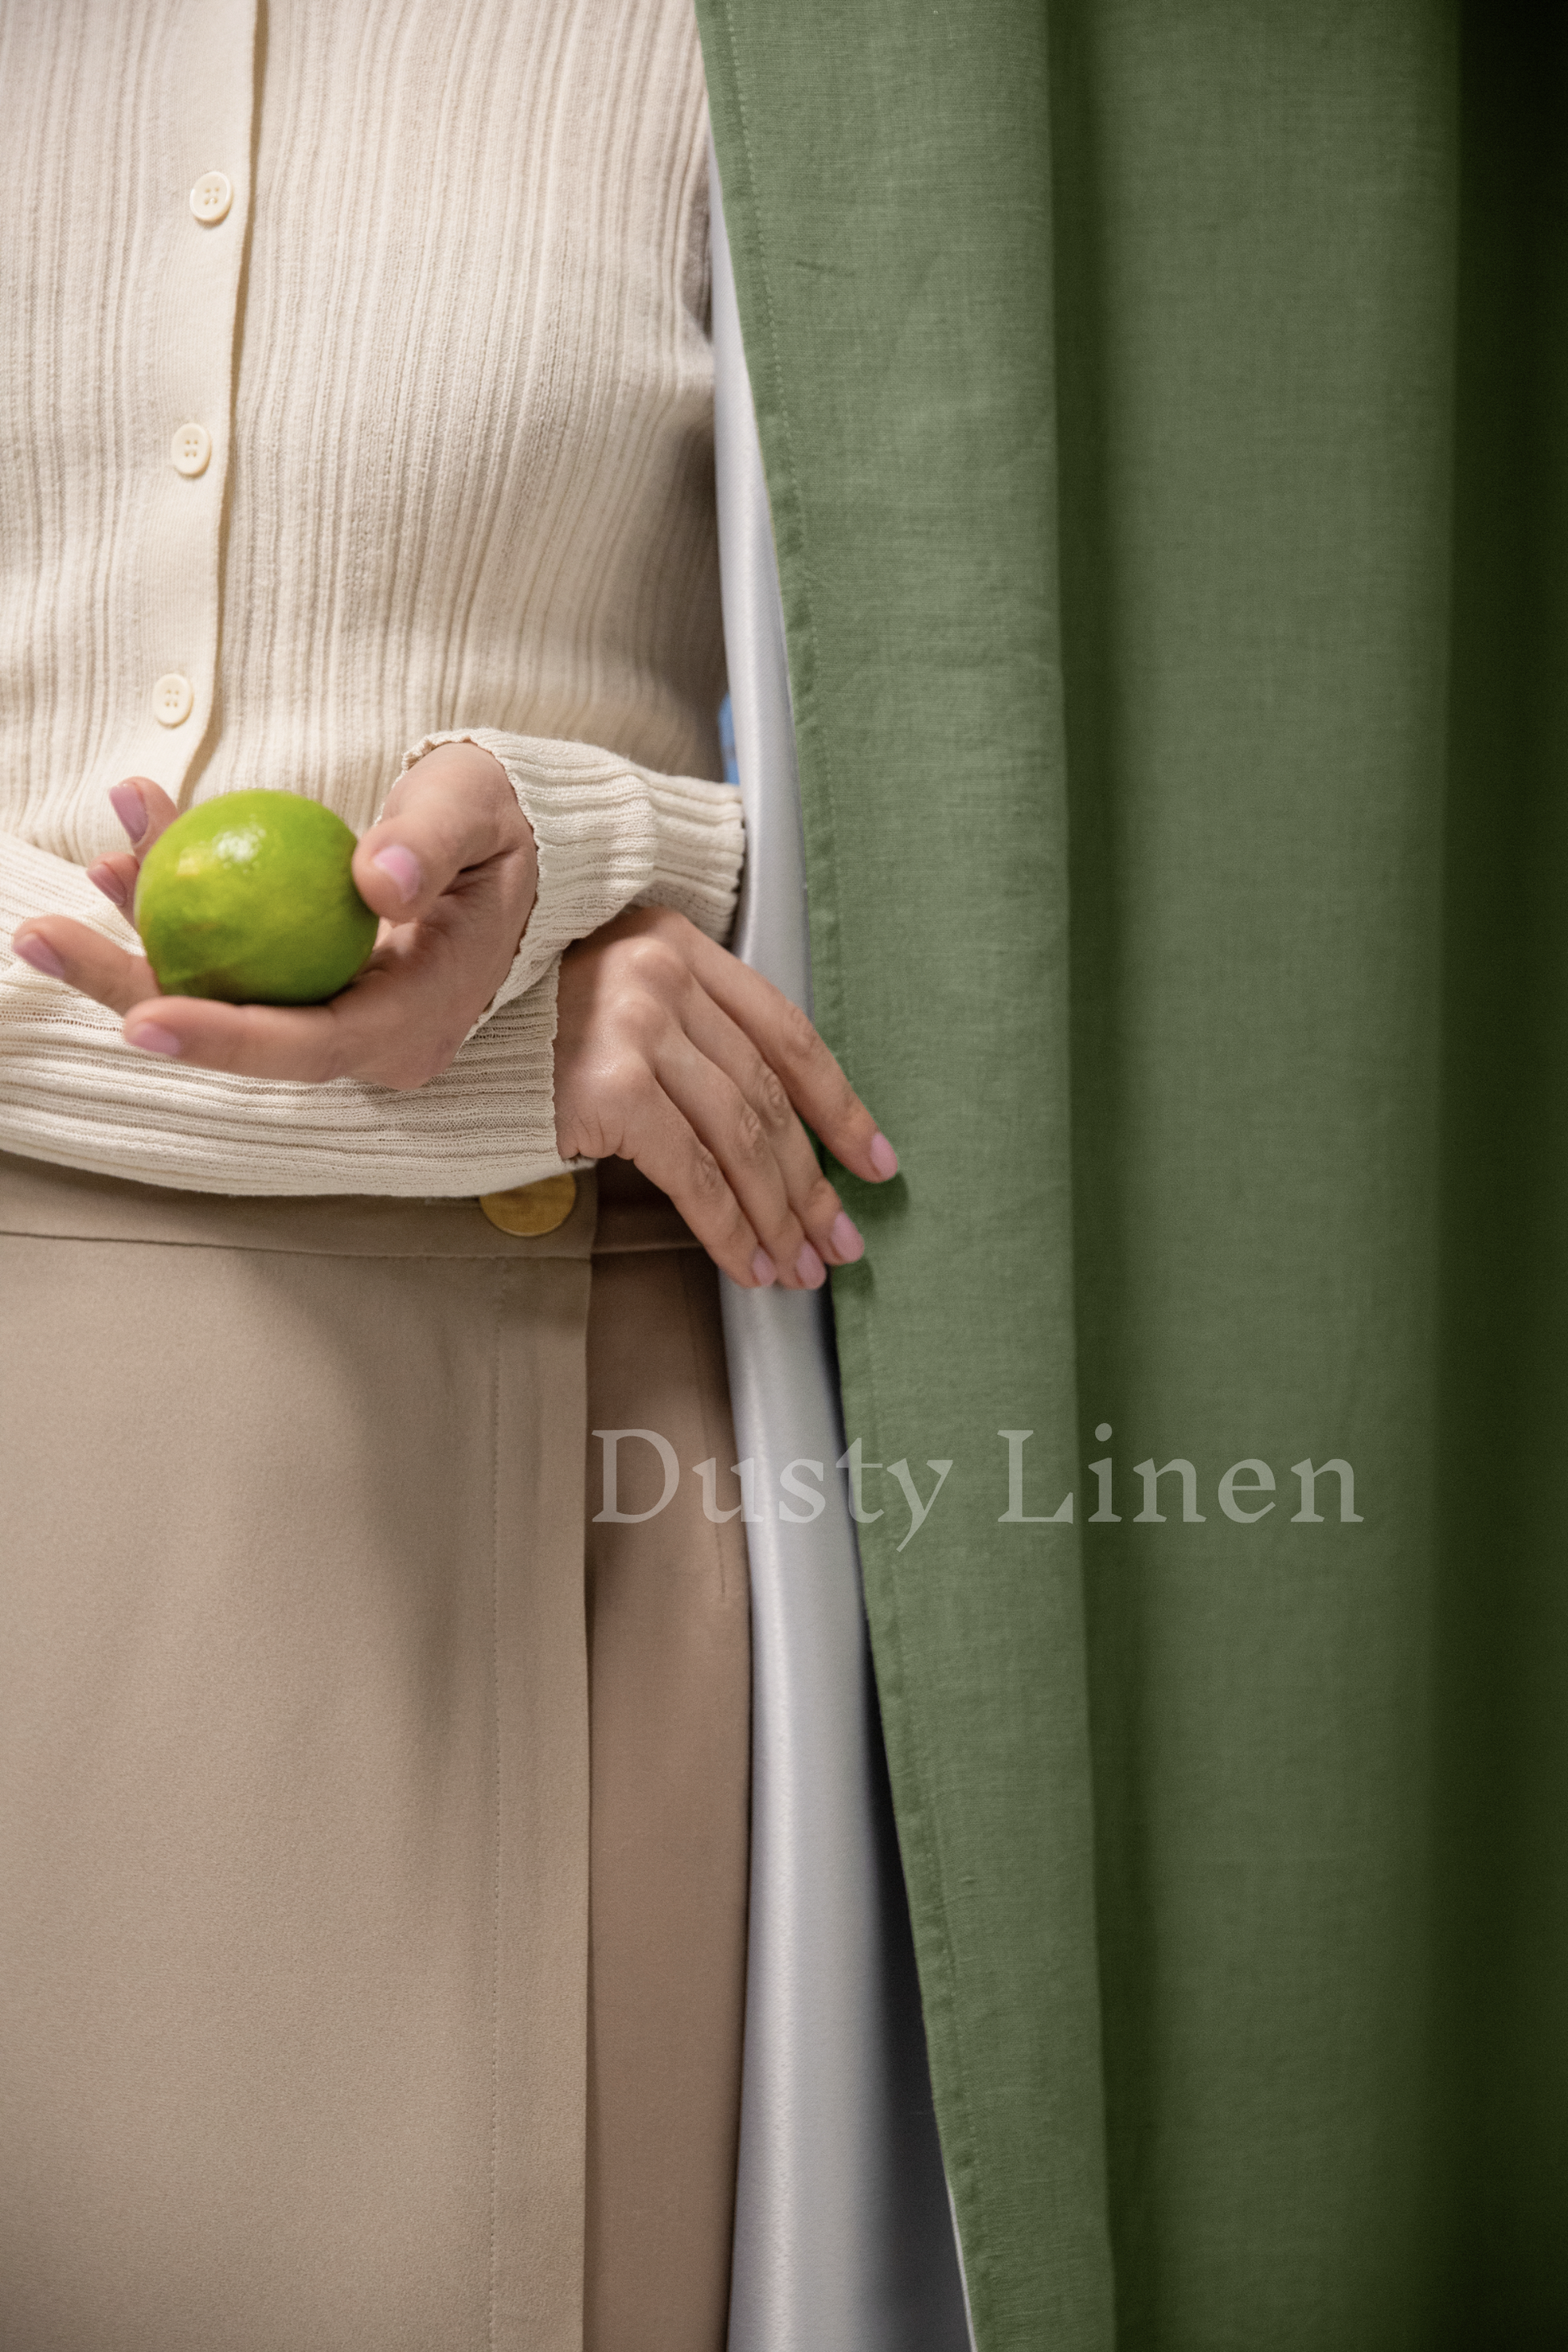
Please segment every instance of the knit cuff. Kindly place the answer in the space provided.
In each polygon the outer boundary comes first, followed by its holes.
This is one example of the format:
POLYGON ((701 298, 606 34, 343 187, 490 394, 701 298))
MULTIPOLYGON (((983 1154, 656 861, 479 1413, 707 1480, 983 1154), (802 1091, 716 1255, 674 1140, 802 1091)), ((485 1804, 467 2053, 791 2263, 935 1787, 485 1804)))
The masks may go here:
POLYGON ((429 735, 405 756, 404 770, 441 743, 468 740, 489 751, 504 768, 533 831, 540 866, 537 897, 515 961, 482 1020, 534 985, 572 942, 587 936, 630 905, 663 905, 686 916, 709 937, 722 941, 732 919, 745 845, 739 792, 727 784, 657 774, 595 747, 479 729, 429 735))
MULTIPOLYGON (((12 934, 20 923, 34 917, 64 914, 93 929, 117 947, 133 953, 142 953, 142 943, 131 921, 89 880, 86 867, 37 847, 14 834, 0 835, 0 984, 17 991, 24 1000, 54 1003, 60 993, 61 983, 47 979, 11 953, 12 934)), ((119 1014, 105 1016, 117 1034, 121 1024, 119 1014)))
POLYGON ((135 947, 135 934, 77 866, 0 832, 0 1149, 142 1182, 238 1195, 362 1193, 420 1197, 471 1196, 533 1181, 562 1168, 553 1118, 554 968, 484 1026, 450 1066, 418 1089, 395 1090, 348 1078, 320 1085, 247 1077, 137 1052, 122 1040, 121 1016, 7 953, 14 927, 26 916, 60 912, 88 922, 120 946, 135 947))

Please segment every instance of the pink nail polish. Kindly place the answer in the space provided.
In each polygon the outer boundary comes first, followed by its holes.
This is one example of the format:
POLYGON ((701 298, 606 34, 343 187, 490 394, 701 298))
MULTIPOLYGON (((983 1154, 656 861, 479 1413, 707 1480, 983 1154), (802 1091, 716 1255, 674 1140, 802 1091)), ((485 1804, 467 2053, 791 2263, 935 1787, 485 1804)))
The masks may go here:
POLYGON ((416 896, 422 885, 422 871, 416 856, 401 845, 394 844, 378 852, 371 861, 374 867, 387 875, 405 904, 416 896))
POLYGON ((869 1158, 879 1177, 889 1180, 898 1173, 900 1164, 898 1155, 886 1137, 879 1131, 872 1139, 869 1148, 869 1158))
POLYGON ((826 1269, 823 1260, 810 1242, 805 1242, 795 1260, 795 1272, 805 1287, 816 1289, 826 1280, 826 1269))
POLYGON ((88 879, 116 906, 122 908, 128 905, 130 895, 124 884, 112 869, 105 866, 95 866, 89 869, 88 879))
POLYGON ((118 818, 133 845, 140 841, 147 827, 147 814, 141 793, 133 784, 125 782, 110 789, 109 798, 118 818))
POLYGON ((777 1276, 775 1265, 769 1255, 760 1248, 755 1252, 752 1264, 752 1269, 759 1286, 768 1286, 775 1283, 777 1276))
POLYGON ((128 1043, 138 1049, 170 1057, 176 1057, 183 1053, 183 1043, 179 1037, 161 1025, 145 1022, 126 1034, 128 1043))
POLYGON ((14 940, 13 947, 16 957, 45 976, 58 980, 65 978, 65 968, 62 961, 50 947, 40 938, 34 936, 22 940, 14 940))
POLYGON ((857 1261, 864 1253, 865 1244, 862 1236, 847 1213, 841 1210, 835 1219, 830 1234, 833 1247, 841 1258, 847 1262, 857 1261))

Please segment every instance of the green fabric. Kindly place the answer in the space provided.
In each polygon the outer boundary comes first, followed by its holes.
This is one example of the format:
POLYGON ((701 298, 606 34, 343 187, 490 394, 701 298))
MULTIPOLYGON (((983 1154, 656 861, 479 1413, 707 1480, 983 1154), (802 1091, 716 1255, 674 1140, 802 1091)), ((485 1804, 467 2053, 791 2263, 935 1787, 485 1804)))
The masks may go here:
POLYGON ((981 2350, 1260 2352, 1568 2343, 1568 1593, 1562 1577, 1568 1421, 1568 968, 1556 914, 1568 860, 1568 74, 1560 12, 1399 0, 699 0, 718 151, 779 551, 802 771, 818 1022, 904 1157, 887 1193, 845 1183, 870 1247, 834 1285, 847 1429, 873 1462, 955 1465, 918 1536, 891 1478, 868 1473, 861 1551, 939 2111, 981 2350), (1078 1498, 1073 1524, 1007 1525, 1006 1430, 1028 1430, 1026 1510, 1078 1498), (1251 1525, 1224 1515, 1220 1475, 1249 1456, 1273 1470, 1275 1509, 1251 1525), (1151 1524, 1135 1464, 1193 1461, 1203 1524, 1184 1524, 1173 1474, 1151 1524), (1360 1523, 1341 1523, 1333 1474, 1306 1524, 1293 1464, 1350 1461, 1360 1523), (1120 1523, 1088 1522, 1109 1455, 1120 1523))

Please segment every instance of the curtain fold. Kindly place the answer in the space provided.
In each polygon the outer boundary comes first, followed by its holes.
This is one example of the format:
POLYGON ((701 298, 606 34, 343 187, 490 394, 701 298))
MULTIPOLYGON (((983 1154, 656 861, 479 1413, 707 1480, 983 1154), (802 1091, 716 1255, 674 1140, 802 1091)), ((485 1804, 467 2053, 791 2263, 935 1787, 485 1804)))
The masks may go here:
POLYGON ((1568 854, 1568 13, 1511 3, 1463 15, 1448 768, 1444 912, 1442 1292, 1434 1810, 1439 1827, 1434 1891, 1432 2270, 1445 2347, 1502 2344, 1533 2352, 1568 2341, 1568 1550, 1563 1532, 1568 1454, 1568 940, 1563 912, 1568 854))
POLYGON ((942 1459, 954 1465, 929 1520, 900 1551, 910 1515, 887 1474, 867 1472, 861 1556, 942 2138, 981 2343, 1108 2344, 1111 2285, 1103 2171, 1084 1628, 1077 1527, 997 1527, 998 1426, 1027 1428, 1047 1479, 1076 1454, 1069 1161, 1066 808, 1057 606, 1048 101, 1043 17, 1031 6, 1000 6, 987 18, 879 3, 863 9, 701 8, 712 115, 780 565, 805 807, 816 1016, 903 1155, 903 1173, 885 1193, 844 1181, 868 1254, 834 1298, 848 1435, 869 1463, 906 1462, 924 1497, 942 1459))
POLYGON ((1131 2345, 1348 2347, 1423 2343, 1433 2316, 1421 2247, 1429 1889, 1442 841, 1448 687, 1456 164, 1453 27, 1446 10, 1390 0, 1377 7, 1089 6, 1055 16, 1071 834, 1078 1337, 1085 1415, 1111 1424, 1121 1521, 1085 1528, 1109 2132, 1121 2340, 1131 2345), (1203 1525, 1184 1524, 1173 1480, 1164 1525, 1139 1522, 1138 1460, 1194 1462, 1203 1525), (1359 1525, 1331 1493, 1306 1524, 1296 1463, 1350 1462, 1359 1525), (1216 1482, 1238 1460, 1267 1463, 1276 1488, 1232 1497, 1255 1521, 1227 1517, 1216 1482))
POLYGON ((1568 980, 1563 939, 1568 68, 1561 11, 1402 0, 1061 0, 1052 5, 699 0, 713 119, 779 560, 800 759, 817 1021, 904 1156, 896 1187, 845 1190, 869 1250, 833 1282, 847 1430, 865 1458, 862 1563, 941 2126, 980 2352, 1544 2346, 1568 2341, 1568 1605, 1563 1579, 1568 980), (896 1463, 925 1497, 953 1465, 918 1532, 896 1463))

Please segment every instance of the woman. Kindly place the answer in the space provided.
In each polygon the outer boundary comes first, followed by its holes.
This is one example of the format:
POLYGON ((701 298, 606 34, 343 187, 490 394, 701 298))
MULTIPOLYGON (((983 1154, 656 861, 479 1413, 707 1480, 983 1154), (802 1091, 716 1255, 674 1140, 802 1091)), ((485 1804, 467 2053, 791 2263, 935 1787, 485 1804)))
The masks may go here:
MULTIPOLYGON (((711 781, 721 657, 712 537, 701 63, 686 0, 311 7, 307 0, 151 0, 124 12, 81 1, 0 16, 0 85, 16 136, 5 186, 0 766, 0 1288, 10 1344, 0 1394, 8 1643, 0 1725, 7 1991, 0 2341, 20 2347, 691 2347, 721 2342, 743 1963, 746 1629, 738 1527, 709 1524, 689 1475, 664 1515, 583 1527, 588 1429, 665 1432, 685 1469, 730 1459, 711 1260, 741 1283, 813 1286, 861 1249, 795 1114, 869 1179, 897 1163, 809 1025, 722 950, 742 848, 734 794, 711 781), (125 920, 139 860, 183 803, 253 784, 321 798, 361 831, 354 877, 384 927, 367 972, 331 1007, 294 1012, 161 998, 125 920), (633 1162, 675 1205, 623 1188, 597 1219, 591 1160, 633 1162)), ((635 1446, 621 1446, 620 1511, 643 1511, 635 1446)))

